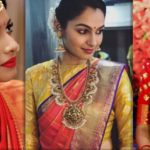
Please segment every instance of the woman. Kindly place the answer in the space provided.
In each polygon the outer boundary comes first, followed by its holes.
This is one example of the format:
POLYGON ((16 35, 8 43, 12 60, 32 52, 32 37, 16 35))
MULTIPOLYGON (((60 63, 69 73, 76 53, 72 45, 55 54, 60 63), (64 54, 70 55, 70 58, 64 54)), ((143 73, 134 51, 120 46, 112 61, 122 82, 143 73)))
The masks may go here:
POLYGON ((13 24, 9 17, 5 8, 6 8, 6 1, 4 0, 0 0, 0 148, 1 150, 14 149, 23 149, 23 96, 23 85, 21 81, 13 80, 12 80, 16 75, 16 55, 19 49, 19 47, 15 40, 11 37, 12 28, 13 24))
POLYGON ((138 101, 138 105, 137 122, 137 127, 136 131, 137 143, 140 150, 149 150, 150 148, 150 61, 148 58, 147 60, 143 66, 142 68, 140 84, 140 91, 138 101))
POLYGON ((132 145, 132 95, 131 88, 128 77, 123 65, 108 61, 103 61, 93 57, 94 52, 98 49, 101 44, 103 36, 104 22, 106 10, 106 6, 102 0, 61 0, 60 4, 55 10, 56 16, 53 21, 54 30, 59 38, 58 43, 58 50, 63 52, 57 58, 34 66, 27 70, 26 79, 26 142, 26 149, 108 149, 112 149, 111 136, 111 131, 114 119, 117 119, 119 133, 120 145, 121 149, 126 148, 131 149, 132 145))

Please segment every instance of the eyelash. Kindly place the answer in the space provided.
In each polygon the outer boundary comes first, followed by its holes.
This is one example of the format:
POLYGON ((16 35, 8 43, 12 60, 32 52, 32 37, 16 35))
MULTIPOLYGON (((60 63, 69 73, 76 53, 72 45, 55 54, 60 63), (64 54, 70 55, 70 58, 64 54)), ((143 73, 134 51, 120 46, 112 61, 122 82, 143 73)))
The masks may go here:
POLYGON ((6 28, 6 32, 9 34, 11 34, 13 31, 12 26, 13 28, 13 23, 11 22, 7 24, 6 28))
MULTIPOLYGON (((78 33, 82 35, 83 35, 89 32, 87 29, 81 29, 77 31, 79 32, 78 33)), ((97 35, 101 35, 99 34, 103 33, 104 29, 100 29, 102 30, 98 30, 96 33, 97 35)))

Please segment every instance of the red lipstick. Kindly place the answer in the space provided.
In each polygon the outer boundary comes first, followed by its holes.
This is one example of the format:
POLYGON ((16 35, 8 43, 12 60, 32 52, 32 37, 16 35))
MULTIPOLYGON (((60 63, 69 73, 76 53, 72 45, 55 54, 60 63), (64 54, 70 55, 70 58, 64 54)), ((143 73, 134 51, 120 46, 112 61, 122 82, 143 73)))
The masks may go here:
POLYGON ((12 68, 16 66, 16 57, 14 57, 10 59, 3 64, 1 66, 9 68, 12 68))
POLYGON ((85 53, 90 54, 91 54, 95 51, 92 49, 83 49, 85 53))

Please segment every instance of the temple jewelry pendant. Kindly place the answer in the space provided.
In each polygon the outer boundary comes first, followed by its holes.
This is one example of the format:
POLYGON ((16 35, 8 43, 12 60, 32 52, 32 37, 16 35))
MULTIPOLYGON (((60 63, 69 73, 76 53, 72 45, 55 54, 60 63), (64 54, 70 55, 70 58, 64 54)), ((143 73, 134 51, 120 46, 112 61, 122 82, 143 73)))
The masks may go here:
POLYGON ((86 122, 85 115, 81 108, 80 108, 74 104, 71 105, 64 110, 63 121, 62 121, 65 126, 72 129, 77 129, 83 126, 85 123, 86 122))

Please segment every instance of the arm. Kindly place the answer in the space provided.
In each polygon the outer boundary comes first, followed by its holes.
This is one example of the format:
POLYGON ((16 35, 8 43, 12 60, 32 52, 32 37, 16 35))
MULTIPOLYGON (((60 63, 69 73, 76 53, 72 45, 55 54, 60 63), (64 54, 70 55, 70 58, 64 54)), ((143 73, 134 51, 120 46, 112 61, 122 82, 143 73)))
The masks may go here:
POLYGON ((26 74, 26 78, 25 93, 25 149, 33 150, 37 150, 38 148, 38 130, 37 126, 36 111, 35 101, 32 87, 32 82, 31 77, 29 69, 26 74))
POLYGON ((147 150, 150 149, 150 133, 149 135, 150 131, 150 125, 146 125, 142 124, 144 125, 140 124, 142 125, 138 125, 136 129, 136 137, 137 143, 139 148, 141 148, 145 145, 149 145, 149 149, 148 147, 146 148, 147 147, 143 148, 143 150, 147 150))
POLYGON ((133 128, 132 124, 133 120, 132 112, 133 108, 132 101, 133 97, 131 85, 127 74, 125 70, 124 70, 123 74, 122 74, 118 88, 116 95, 115 106, 115 116, 117 121, 120 144, 120 148, 123 150, 124 149, 132 149, 133 139, 133 132, 132 130, 133 128))

